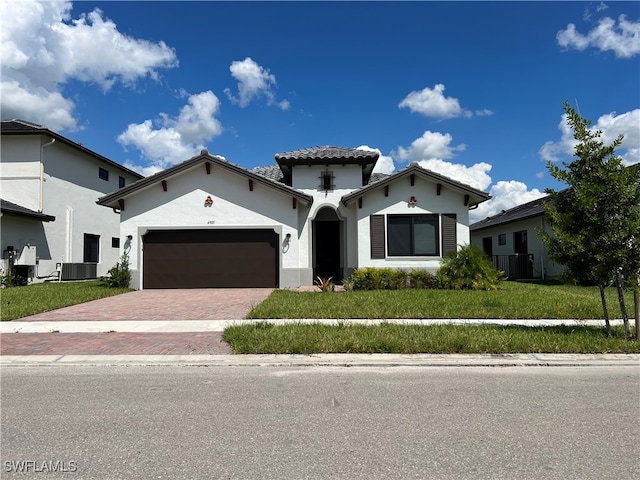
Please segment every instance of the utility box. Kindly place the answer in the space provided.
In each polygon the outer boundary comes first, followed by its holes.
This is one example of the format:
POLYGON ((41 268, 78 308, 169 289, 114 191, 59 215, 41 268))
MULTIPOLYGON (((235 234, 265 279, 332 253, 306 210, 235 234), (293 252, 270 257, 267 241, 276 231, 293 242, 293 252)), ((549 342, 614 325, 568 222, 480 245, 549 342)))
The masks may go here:
POLYGON ((36 246, 27 245, 23 247, 22 251, 19 256, 15 261, 15 265, 23 265, 32 266, 36 265, 36 246))

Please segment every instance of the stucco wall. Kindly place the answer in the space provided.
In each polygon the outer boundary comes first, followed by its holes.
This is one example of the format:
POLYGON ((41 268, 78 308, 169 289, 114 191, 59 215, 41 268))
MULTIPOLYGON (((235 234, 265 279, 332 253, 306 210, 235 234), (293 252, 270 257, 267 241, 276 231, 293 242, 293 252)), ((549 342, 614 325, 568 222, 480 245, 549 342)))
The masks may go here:
POLYGON ((0 191, 3 199, 17 204, 38 212, 40 199, 40 136, 14 137, 3 135, 0 144, 0 191))
POLYGON ((210 175, 206 174, 204 165, 199 165, 168 179, 166 193, 160 183, 138 192, 125 200, 125 210, 121 212, 121 237, 132 235, 130 261, 134 276, 134 288, 142 289, 142 237, 148 230, 167 229, 223 229, 252 227, 273 229, 280 235, 281 283, 295 282, 299 275, 297 270, 301 262, 301 257, 306 258, 306 252, 301 251, 298 230, 299 215, 304 215, 308 208, 298 201, 297 208, 293 208, 292 196, 255 181, 251 192, 246 177, 218 166, 213 166, 210 175), (291 233, 291 240, 288 245, 282 244, 287 233, 291 233), (204 202, 209 195, 214 203, 207 207, 204 202))
POLYGON ((564 271, 564 267, 551 261, 546 253, 546 249, 541 239, 537 233, 538 227, 550 233, 551 229, 545 221, 543 215, 538 216, 514 222, 507 223, 493 227, 471 232, 471 243, 483 249, 483 239, 491 236, 492 242, 493 255, 512 255, 515 253, 514 246, 514 233, 527 230, 527 241, 528 253, 533 255, 533 275, 537 278, 555 278, 564 271), (506 245, 498 245, 498 236, 505 233, 506 239, 506 245))
MULTIPOLYGON (((7 244, 4 239, 17 239, 14 246, 21 249, 27 242, 35 246, 38 259, 38 272, 41 276, 55 271, 56 263, 82 263, 84 258, 84 233, 99 235, 99 262, 97 266, 97 276, 105 275, 118 260, 122 250, 112 247, 112 238, 120 236, 119 215, 112 210, 96 204, 97 199, 104 194, 118 189, 118 177, 123 175, 126 183, 132 183, 136 178, 131 174, 61 142, 57 141, 43 149, 44 170, 42 188, 42 211, 57 218, 52 222, 38 222, 39 228, 34 232, 31 221, 19 223, 12 220, 3 224, 3 252, 7 244), (101 180, 98 176, 99 166, 110 171, 109 182, 101 180)), ((40 200, 40 145, 51 141, 47 136, 19 136, 2 135, 2 198, 38 212, 40 200)), ((34 281, 43 280, 34 277, 34 281)))
MULTIPOLYGON (((456 214, 457 224, 456 228, 457 244, 461 245, 469 243, 468 214, 468 207, 464 206, 464 195, 443 186, 439 196, 436 191, 436 184, 416 175, 414 186, 410 186, 410 178, 402 178, 389 185, 389 196, 385 198, 384 187, 373 190, 363 198, 362 208, 357 207, 357 199, 354 203, 357 215, 358 255, 358 266, 365 267, 420 268, 427 269, 432 272, 438 269, 441 263, 442 257, 425 257, 421 256, 401 257, 387 257, 383 259, 371 259, 370 229, 370 215, 407 214, 456 214), (417 205, 411 206, 407 203, 412 195, 417 199, 417 205)), ((385 227, 385 234, 389 233, 385 227)))

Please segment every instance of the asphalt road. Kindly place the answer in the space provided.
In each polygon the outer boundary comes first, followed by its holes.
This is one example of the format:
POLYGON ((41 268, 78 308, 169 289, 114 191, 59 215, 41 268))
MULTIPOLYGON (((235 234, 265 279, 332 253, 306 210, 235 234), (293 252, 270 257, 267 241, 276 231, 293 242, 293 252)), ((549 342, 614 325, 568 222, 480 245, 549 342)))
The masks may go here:
POLYGON ((1 478, 158 479, 544 479, 614 480, 640 479, 640 369, 636 367, 472 367, 392 367, 386 368, 324 367, 62 366, 31 367, 12 366, 1 369, 1 478))

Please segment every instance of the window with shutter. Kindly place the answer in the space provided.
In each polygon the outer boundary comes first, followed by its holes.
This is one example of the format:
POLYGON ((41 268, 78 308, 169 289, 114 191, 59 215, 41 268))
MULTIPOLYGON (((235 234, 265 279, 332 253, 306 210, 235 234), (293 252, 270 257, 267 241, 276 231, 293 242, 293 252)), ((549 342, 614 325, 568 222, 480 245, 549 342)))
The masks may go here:
POLYGON ((442 218, 442 244, 443 256, 445 256, 448 252, 457 250, 457 225, 456 214, 443 214, 441 218, 442 218))
POLYGON ((370 233, 371 255, 372 259, 385 259, 385 230, 384 215, 372 215, 370 218, 370 233))

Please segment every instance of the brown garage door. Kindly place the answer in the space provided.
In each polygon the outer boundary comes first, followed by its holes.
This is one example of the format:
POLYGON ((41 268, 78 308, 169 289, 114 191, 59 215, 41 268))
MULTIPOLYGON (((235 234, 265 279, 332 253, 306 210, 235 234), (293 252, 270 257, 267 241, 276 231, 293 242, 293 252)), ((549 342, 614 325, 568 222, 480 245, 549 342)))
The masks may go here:
POLYGON ((233 230, 204 230, 150 231, 143 238, 143 288, 212 288, 231 287, 235 288, 270 287, 278 287, 278 236, 274 230, 233 230))

